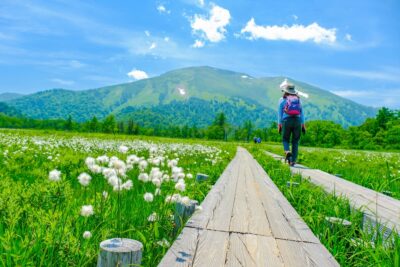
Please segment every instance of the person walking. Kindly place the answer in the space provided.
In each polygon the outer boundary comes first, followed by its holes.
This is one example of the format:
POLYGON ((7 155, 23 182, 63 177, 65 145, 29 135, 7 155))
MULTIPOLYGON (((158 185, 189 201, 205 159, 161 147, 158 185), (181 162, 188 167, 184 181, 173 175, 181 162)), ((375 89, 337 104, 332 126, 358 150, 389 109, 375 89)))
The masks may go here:
POLYGON ((300 99, 294 85, 289 83, 285 79, 285 82, 281 85, 283 96, 279 101, 278 112, 278 130, 279 134, 282 134, 282 139, 285 155, 285 160, 290 166, 294 166, 296 163, 298 152, 299 141, 301 136, 301 133, 305 134, 306 132, 304 114, 300 99), (292 146, 290 151, 290 140, 292 146))

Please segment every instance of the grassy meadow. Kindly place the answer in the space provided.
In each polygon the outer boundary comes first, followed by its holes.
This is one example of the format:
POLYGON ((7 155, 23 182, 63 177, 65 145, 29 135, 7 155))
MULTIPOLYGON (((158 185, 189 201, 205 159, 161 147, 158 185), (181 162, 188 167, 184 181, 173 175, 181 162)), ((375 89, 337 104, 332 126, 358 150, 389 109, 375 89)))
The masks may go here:
MULTIPOLYGON (((13 130, 0 130, 0 266, 96 266, 100 241, 115 237, 125 237, 141 241, 144 246, 142 265, 147 266, 156 266, 176 237, 173 216, 176 202, 185 203, 194 199, 200 203, 235 154, 237 143, 172 139, 135 136, 74 133, 49 131, 13 130), (207 173, 211 178, 201 183, 194 181, 197 173, 207 173)), ((392 236, 391 243, 383 242, 381 238, 374 238, 375 233, 362 232, 362 213, 352 211, 347 200, 327 194, 322 190, 297 176, 292 176, 288 167, 265 155, 264 149, 281 154, 281 147, 268 144, 257 145, 249 144, 240 144, 248 149, 263 167, 314 233, 343 266, 400 266, 400 242, 398 237, 392 236), (353 223, 346 229, 329 227, 324 217, 341 217, 353 223), (301 183, 298 187, 287 187, 287 180, 301 183)), ((399 196, 394 185, 398 185, 399 155, 395 154, 338 150, 312 149, 301 147, 300 163, 341 175, 345 178, 375 189, 392 191, 395 197, 399 196)), ((202 212, 199 204, 195 212, 202 212)))

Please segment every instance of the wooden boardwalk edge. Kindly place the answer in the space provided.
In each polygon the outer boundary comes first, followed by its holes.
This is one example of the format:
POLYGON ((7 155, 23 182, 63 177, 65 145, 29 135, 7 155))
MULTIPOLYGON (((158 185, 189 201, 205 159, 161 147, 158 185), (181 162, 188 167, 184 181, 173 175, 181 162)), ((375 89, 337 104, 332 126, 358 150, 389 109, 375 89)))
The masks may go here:
POLYGON ((189 220, 176 240, 160 262, 159 266, 292 266, 339 266, 334 258, 315 236, 258 163, 247 150, 239 147, 234 158, 228 165, 216 183, 202 202, 203 211, 195 213, 189 220))

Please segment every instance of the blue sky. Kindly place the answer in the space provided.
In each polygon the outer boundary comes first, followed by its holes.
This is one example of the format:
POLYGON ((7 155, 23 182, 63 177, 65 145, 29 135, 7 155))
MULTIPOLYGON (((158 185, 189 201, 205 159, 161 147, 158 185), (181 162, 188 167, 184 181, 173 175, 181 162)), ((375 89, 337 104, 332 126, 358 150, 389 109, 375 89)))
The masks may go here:
POLYGON ((203 0, 137 1, 76 1, 72 0, 34 1, 0 0, 0 92, 30 93, 52 88, 63 88, 75 90, 94 88, 156 76, 176 68, 207 65, 247 73, 255 77, 274 76, 286 76, 312 84, 367 105, 400 108, 400 1, 396 0, 275 1, 221 0, 212 1, 203 0))

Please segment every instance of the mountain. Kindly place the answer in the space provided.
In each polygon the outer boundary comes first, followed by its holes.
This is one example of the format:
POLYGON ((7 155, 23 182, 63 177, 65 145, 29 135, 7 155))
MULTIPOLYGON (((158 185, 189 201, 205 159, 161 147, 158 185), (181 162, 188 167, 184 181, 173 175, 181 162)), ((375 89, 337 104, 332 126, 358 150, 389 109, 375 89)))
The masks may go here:
POLYGON ((11 100, 16 99, 23 96, 22 94, 15 93, 11 93, 5 92, 7 93, 1 93, 0 96, 0 102, 2 102, 11 100))
MULTIPOLYGON (((208 67, 191 67, 168 72, 157 77, 128 83, 88 90, 78 91, 72 91, 61 89, 54 89, 31 94, 7 101, 7 104, 19 110, 26 116, 34 118, 65 118, 71 115, 75 120, 84 121, 96 116, 101 119, 109 114, 113 114, 120 119, 132 118, 137 122, 150 126, 193 124, 201 127, 210 123, 218 112, 225 112, 230 122, 238 126, 246 120, 251 120, 258 126, 268 125, 276 119, 276 111, 278 100, 282 94, 278 88, 284 77, 260 78, 255 78, 244 73, 240 73, 208 67)), ((307 120, 321 119, 326 120, 332 120, 345 126, 361 124, 367 117, 373 117, 376 113, 376 109, 358 104, 311 85, 302 82, 289 79, 300 90, 308 94, 309 98, 302 98, 307 120)))

